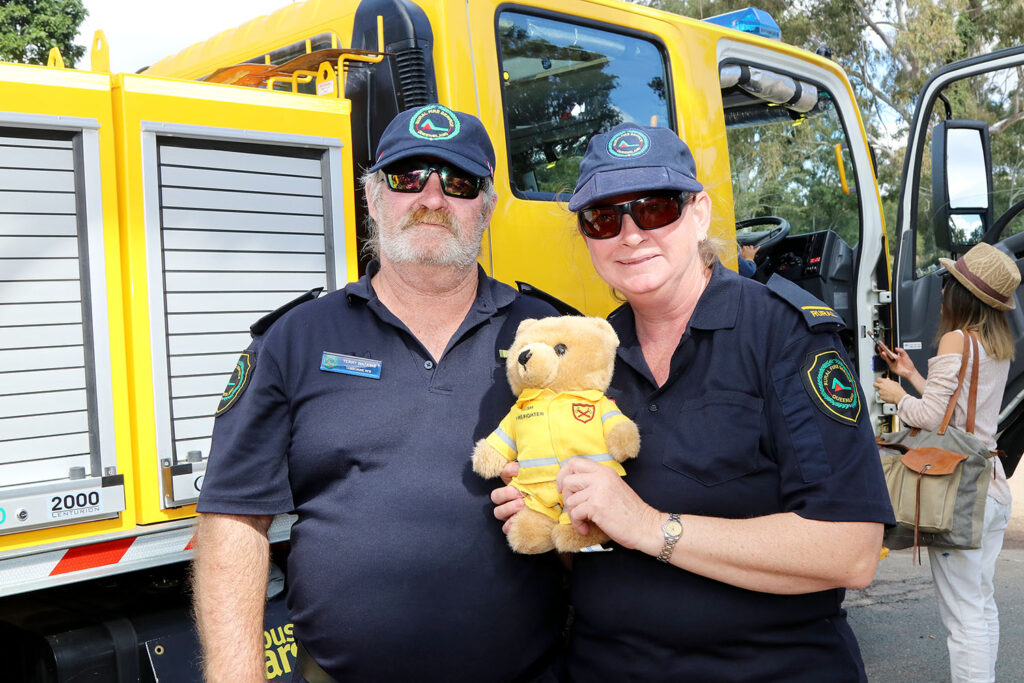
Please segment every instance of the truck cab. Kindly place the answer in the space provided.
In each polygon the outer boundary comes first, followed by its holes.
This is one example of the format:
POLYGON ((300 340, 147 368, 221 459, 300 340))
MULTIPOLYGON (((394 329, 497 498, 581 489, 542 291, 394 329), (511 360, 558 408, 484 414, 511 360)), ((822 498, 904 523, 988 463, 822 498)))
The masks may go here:
MULTIPOLYGON (((992 244, 1013 258, 1021 269, 1024 255, 1024 195, 1019 186, 1024 121, 1014 107, 1019 91, 1020 70, 1024 64, 1024 47, 1015 47, 951 64, 935 73, 922 89, 909 135, 899 196, 897 245, 893 266, 893 299, 895 304, 896 340, 922 370, 936 351, 942 280, 946 272, 937 259, 956 258, 981 241, 992 244)), ((1008 453, 1019 454, 1024 447, 1024 318, 1018 289, 1015 309, 1007 313, 1017 352, 1010 369, 999 420, 998 447, 1008 453)))

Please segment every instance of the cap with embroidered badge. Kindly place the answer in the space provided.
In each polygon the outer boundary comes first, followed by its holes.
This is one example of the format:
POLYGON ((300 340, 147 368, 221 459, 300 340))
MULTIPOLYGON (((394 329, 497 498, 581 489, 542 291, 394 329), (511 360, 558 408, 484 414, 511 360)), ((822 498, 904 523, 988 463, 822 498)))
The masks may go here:
POLYGON ((395 162, 414 157, 429 157, 438 158, 478 177, 492 177, 495 163, 494 150, 486 130, 478 118, 470 114, 455 111, 437 103, 400 112, 386 128, 380 139, 377 149, 377 161, 367 170, 378 171, 395 162))
POLYGON ((569 211, 576 211, 611 197, 641 191, 670 190, 695 193, 703 190, 703 186, 696 178, 695 161, 689 148, 670 128, 645 126, 633 123, 621 123, 609 131, 592 137, 581 164, 579 180, 568 204, 569 211))
POLYGON ((940 258, 939 262, 947 271, 953 277, 976 297, 989 306, 998 310, 1006 311, 1015 309, 1014 294, 1021 281, 1021 275, 1017 266, 1011 258, 995 247, 986 243, 978 243, 955 262, 946 258, 940 258))

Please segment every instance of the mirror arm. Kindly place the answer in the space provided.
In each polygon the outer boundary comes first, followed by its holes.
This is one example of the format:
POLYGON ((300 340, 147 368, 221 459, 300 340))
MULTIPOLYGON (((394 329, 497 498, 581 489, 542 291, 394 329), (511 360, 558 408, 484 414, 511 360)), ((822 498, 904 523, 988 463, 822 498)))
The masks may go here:
POLYGON ((942 101, 944 106, 945 112, 945 117, 948 121, 953 118, 951 104, 945 94, 940 92, 937 96, 938 99, 942 101))

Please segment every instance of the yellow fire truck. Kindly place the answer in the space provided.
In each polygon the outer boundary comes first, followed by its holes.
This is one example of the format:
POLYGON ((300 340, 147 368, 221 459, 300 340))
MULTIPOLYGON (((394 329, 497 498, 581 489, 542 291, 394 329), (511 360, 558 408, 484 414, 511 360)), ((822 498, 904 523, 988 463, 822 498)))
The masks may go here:
MULTIPOLYGON (((0 678, 15 680, 189 680, 196 677, 195 645, 182 584, 217 404, 254 321, 311 288, 334 289, 360 276, 363 210, 357 180, 388 121, 400 110, 434 101, 477 114, 491 133, 498 161, 495 177, 499 200, 480 261, 498 280, 527 282, 590 314, 605 315, 616 303, 594 273, 565 205, 589 137, 626 120, 670 127, 689 143, 714 206, 714 232, 725 239, 760 245, 755 278, 780 274, 821 298, 848 322, 844 337, 878 430, 890 428, 892 408, 873 397, 870 385, 880 371, 869 332, 906 347, 920 364, 932 349, 941 273, 922 261, 918 242, 927 234, 934 253, 958 253, 981 239, 1024 251, 1002 232, 1020 203, 997 220, 1001 189, 955 197, 957 167, 965 165, 992 179, 990 137, 983 123, 953 119, 936 127, 933 105, 951 83, 1024 63, 1024 51, 1014 50, 948 68, 929 82, 912 135, 902 195, 894 282, 870 148, 850 83, 836 62, 780 42, 771 18, 753 9, 702 22, 615 0, 563 0, 556 9, 541 0, 368 0, 328 3, 311 0, 250 21, 133 74, 109 74, 98 42, 91 72, 49 67, 0 64, 0 637, 14 655, 0 665, 0 678), (957 150, 921 163, 929 137, 933 150, 957 150)), ((1024 445, 1024 380, 1015 364, 1003 417, 1007 447, 1024 445)), ((279 623, 266 631, 268 679, 291 674, 291 628, 279 623)), ((286 542, 290 520, 282 516, 270 530, 272 542, 286 542)))

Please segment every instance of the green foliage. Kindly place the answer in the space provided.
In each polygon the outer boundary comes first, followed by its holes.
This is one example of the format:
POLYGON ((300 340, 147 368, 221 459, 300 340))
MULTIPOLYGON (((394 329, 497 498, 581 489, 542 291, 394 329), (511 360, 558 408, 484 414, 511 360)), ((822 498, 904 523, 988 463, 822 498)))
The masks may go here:
MULTIPOLYGON (((850 77, 861 108, 868 137, 877 155, 877 174, 891 240, 896 222, 896 209, 906 141, 920 88, 937 69, 952 61, 1024 43, 1024 4, 1018 0, 808 0, 798 3, 769 0, 633 0, 641 4, 695 18, 704 18, 754 5, 770 13, 780 25, 783 41, 812 51, 825 44, 850 77)), ((982 76, 947 91, 954 117, 986 120, 991 125, 997 215, 1024 196, 1024 100, 1019 92, 1024 74, 982 76)), ((928 227, 919 231, 918 266, 937 257, 928 227)), ((927 220, 930 185, 927 152, 920 190, 919 221, 927 220)), ((1010 232, 1023 229, 1011 223, 1010 232)))
POLYGON ((46 64, 50 49, 55 46, 59 48, 66 66, 71 67, 85 54, 86 47, 73 43, 80 25, 88 14, 82 0, 3 0, 0 4, 0 61, 5 61, 35 64, 46 64))

